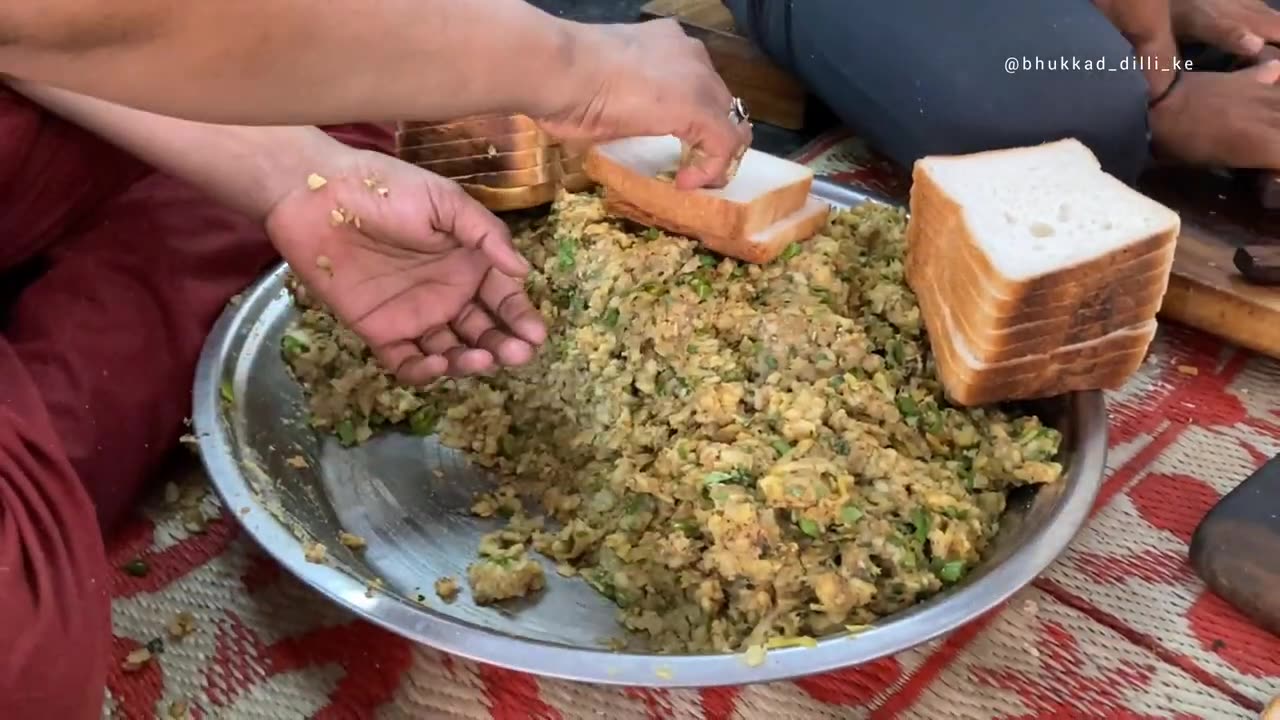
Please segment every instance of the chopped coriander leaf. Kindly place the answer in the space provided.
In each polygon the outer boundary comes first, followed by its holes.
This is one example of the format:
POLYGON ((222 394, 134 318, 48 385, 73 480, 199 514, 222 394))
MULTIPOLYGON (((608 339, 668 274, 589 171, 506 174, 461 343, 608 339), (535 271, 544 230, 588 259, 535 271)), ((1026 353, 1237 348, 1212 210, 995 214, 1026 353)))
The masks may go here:
POLYGON ((792 446, 784 440, 776 437, 770 444, 771 446, 779 456, 785 456, 793 450, 792 446))
POLYGON ((302 339, 292 334, 285 334, 282 339, 281 343, 283 352, 287 355, 295 356, 300 355, 308 351, 309 347, 302 339))
POLYGON ((895 365, 902 366, 905 362, 905 349, 901 340, 895 339, 889 343, 888 348, 889 357, 893 361, 895 365))
POLYGON ((851 526, 855 524, 864 516, 864 512, 855 505, 846 505, 841 510, 841 519, 844 524, 851 526))
POLYGON ((920 415, 920 409, 916 402, 909 395, 899 395, 896 399, 896 405, 900 412, 905 417, 912 418, 920 415))
POLYGON ((234 403, 235 399, 233 385, 231 379, 224 379, 220 386, 220 393, 223 400, 227 403, 234 403))
POLYGON ((707 299, 713 294, 713 290, 709 282, 704 278, 700 276, 695 276, 690 280, 690 284, 700 299, 707 299))
POLYGON ((557 259, 560 270, 568 270, 573 268, 576 262, 576 242, 572 237, 564 236, 557 237, 557 259))
POLYGON ((716 266, 718 261, 712 255, 700 255, 699 258, 700 265, 704 268, 711 268, 716 266))
POLYGON ((413 413, 409 419, 409 424, 411 432, 416 435, 423 436, 434 434, 439 417, 432 407, 423 407, 413 413))
POLYGON ((703 486, 712 486, 728 482, 734 477, 730 473, 719 471, 706 474, 702 480, 703 486))
POLYGON ((340 442, 346 446, 351 446, 355 444, 356 440, 356 433, 354 423, 349 419, 344 419, 335 426, 335 432, 340 442))
POLYGON ((645 240, 654 241, 659 239, 661 232, 660 230, 656 228, 650 227, 644 231, 643 236, 645 240))
POLYGON ((915 539, 922 544, 927 541, 931 526, 931 521, 928 512, 922 507, 917 506, 912 513, 912 524, 914 528, 915 539))
POLYGON ((813 520, 806 517, 801 517, 798 522, 798 526, 803 533, 811 537, 817 538, 822 533, 817 523, 813 520))
POLYGON ((961 561, 951 561, 944 564, 937 572, 937 576, 943 581, 949 583, 954 583, 960 580, 964 573, 965 569, 965 564, 961 561))
POLYGON ((801 252, 800 244, 793 242, 784 249, 780 256, 783 261, 789 260, 797 255, 801 252))
POLYGON ((612 328, 616 327, 620 318, 620 311, 616 308, 609 308, 605 313, 603 317, 603 321, 606 327, 612 328))
POLYGON ((149 574, 150 569, 148 563, 144 560, 140 558, 136 558, 122 566, 122 570, 128 574, 135 577, 143 577, 149 574))

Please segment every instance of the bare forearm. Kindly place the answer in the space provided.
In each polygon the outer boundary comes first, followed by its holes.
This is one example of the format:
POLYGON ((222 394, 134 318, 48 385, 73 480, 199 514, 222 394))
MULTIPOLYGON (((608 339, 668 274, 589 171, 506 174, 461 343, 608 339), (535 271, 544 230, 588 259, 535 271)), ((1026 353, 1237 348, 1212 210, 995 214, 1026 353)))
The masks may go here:
POLYGON ((164 114, 211 122, 321 124, 361 120, 446 119, 487 112, 555 113, 563 100, 558 94, 590 83, 591 62, 574 63, 581 49, 582 26, 556 19, 519 0, 228 0, 214 3, 159 0, 48 0, 38 3, 10 3, 0 10, 0 72, 164 114))
POLYGON ((355 152, 312 126, 252 127, 207 124, 152 114, 65 91, 13 81, 12 87, 42 106, 117 145, 164 172, 185 179, 223 203, 254 218, 262 219, 281 196, 304 185, 309 173, 333 173, 347 153, 355 152))

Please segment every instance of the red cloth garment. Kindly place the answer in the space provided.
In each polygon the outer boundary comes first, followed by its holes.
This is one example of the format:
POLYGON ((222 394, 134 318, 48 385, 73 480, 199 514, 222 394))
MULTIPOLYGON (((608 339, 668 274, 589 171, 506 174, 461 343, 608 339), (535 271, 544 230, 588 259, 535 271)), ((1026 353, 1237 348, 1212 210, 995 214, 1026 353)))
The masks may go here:
MULTIPOLYGON (((101 536, 126 514, 143 483, 174 447, 190 407, 190 388, 196 359, 208 330, 229 298, 259 276, 277 257, 259 226, 212 202, 186 183, 163 175, 7 91, 0 91, 0 287, 14 298, 0 320, 0 714, 7 718, 99 718, 111 639, 108 573, 101 536), (18 289, 12 270, 29 261, 40 261, 40 273, 18 289)), ((334 134, 361 147, 388 149, 391 135, 381 127, 345 126, 334 134)))

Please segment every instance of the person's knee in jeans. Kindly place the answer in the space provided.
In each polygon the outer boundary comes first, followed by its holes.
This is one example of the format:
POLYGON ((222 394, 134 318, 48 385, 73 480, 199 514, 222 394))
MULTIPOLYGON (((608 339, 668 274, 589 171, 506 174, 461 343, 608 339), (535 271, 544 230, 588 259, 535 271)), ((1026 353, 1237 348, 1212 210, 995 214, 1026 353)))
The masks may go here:
POLYGON ((1147 86, 1140 72, 1119 67, 1132 51, 1127 41, 1086 3, 1078 8, 1057 6, 1055 11, 1069 15, 1074 31, 1055 34, 1037 26, 1055 26, 1059 19, 1033 8, 1006 24, 986 24, 979 18, 970 28, 948 27, 946 22, 915 23, 916 11, 870 4, 862 13, 846 13, 835 3, 788 4, 788 0, 726 0, 740 29, 776 62, 799 76, 843 121, 897 163, 906 167, 924 155, 967 153, 1075 137, 1091 148, 1107 171, 1128 182, 1134 182, 1148 159, 1147 86), (947 33, 936 44, 946 50, 904 58, 891 53, 903 37, 947 33), (1068 55, 1083 60, 1105 58, 1108 70, 1034 69, 1034 60, 1055 61, 1067 47, 1068 55), (883 12, 877 21, 888 32, 859 39, 868 13, 883 12), (1005 55, 1033 63, 1033 69, 1007 72, 1005 55))

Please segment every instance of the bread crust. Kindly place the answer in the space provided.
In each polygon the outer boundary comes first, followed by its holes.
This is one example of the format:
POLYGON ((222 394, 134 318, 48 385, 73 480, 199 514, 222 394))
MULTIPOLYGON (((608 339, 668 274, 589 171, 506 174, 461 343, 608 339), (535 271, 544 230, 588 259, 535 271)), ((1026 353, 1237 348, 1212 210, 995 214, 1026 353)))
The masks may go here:
POLYGON ((953 345, 956 338, 945 308, 939 308, 933 298, 925 294, 919 299, 938 375, 948 397, 957 404, 973 406, 1054 396, 1070 392, 1098 389, 1113 389, 1122 385, 1140 367, 1157 329, 1153 321, 1144 332, 1118 332, 1083 344, 1060 347, 1048 352, 976 368, 971 367, 953 345))
POLYGON ((421 138, 424 143, 430 141, 441 142, 457 140, 482 138, 541 130, 535 122, 525 115, 511 114, 513 115, 480 115, 444 122, 405 121, 398 123, 397 133, 421 138))
POLYGON ((802 180, 778 187, 755 198, 749 203, 738 202, 704 192, 680 190, 671 182, 661 178, 648 176, 616 160, 598 147, 593 147, 587 154, 584 165, 586 174, 607 189, 614 203, 634 209, 652 220, 651 224, 676 233, 692 237, 743 238, 762 230, 803 207, 807 201, 813 176, 809 174, 802 180))
POLYGON ((488 155, 491 147, 494 153, 507 153, 555 147, 561 145, 540 131, 534 131, 440 142, 426 141, 414 135, 396 133, 396 153, 399 158, 413 164, 488 155))
POLYGON ((456 182, 474 185, 480 185, 498 188, 514 188, 553 182, 566 175, 581 172, 581 158, 570 158, 545 163, 534 167, 518 170, 509 170, 450 177, 456 182))
POLYGON ((505 153, 481 154, 458 158, 445 158, 415 162, 419 167, 445 177, 459 177, 476 174, 520 170, 536 167, 546 164, 560 162, 564 156, 561 147, 552 145, 505 153))
MULTIPOLYGON (((722 237, 705 233, 694 236, 703 246, 717 253, 753 264, 763 264, 773 261, 793 242, 803 242, 817 233, 828 223, 831 207, 818 199, 811 199, 801 210, 783 220, 791 222, 785 228, 777 232, 769 233, 767 237, 755 240, 748 238, 722 237)), ((605 188, 605 209, 612 214, 626 218, 644 225, 658 226, 661 221, 645 211, 613 196, 613 190, 605 188)))
POLYGON ((581 192, 590 188, 594 183, 583 173, 573 173, 562 176, 558 181, 520 187, 506 188, 459 183, 464 190, 491 211, 500 212, 528 209, 544 205, 554 200, 558 191, 562 189, 572 192, 581 192))
MULTIPOLYGON (((1103 338, 1114 332, 1146 322, 1155 316, 1161 301, 1157 298, 1152 304, 1117 311, 1102 300, 1090 306, 1078 306, 1075 311, 1046 320, 1005 327, 987 325, 984 316, 974 317, 967 311, 952 312, 950 317, 951 329, 982 362, 994 364, 1052 352, 1056 348, 1083 343, 1103 338), (986 330, 985 335, 975 328, 975 324, 986 330)), ((924 285, 915 294, 932 296, 935 303, 942 303, 940 292, 932 286, 924 285)))

